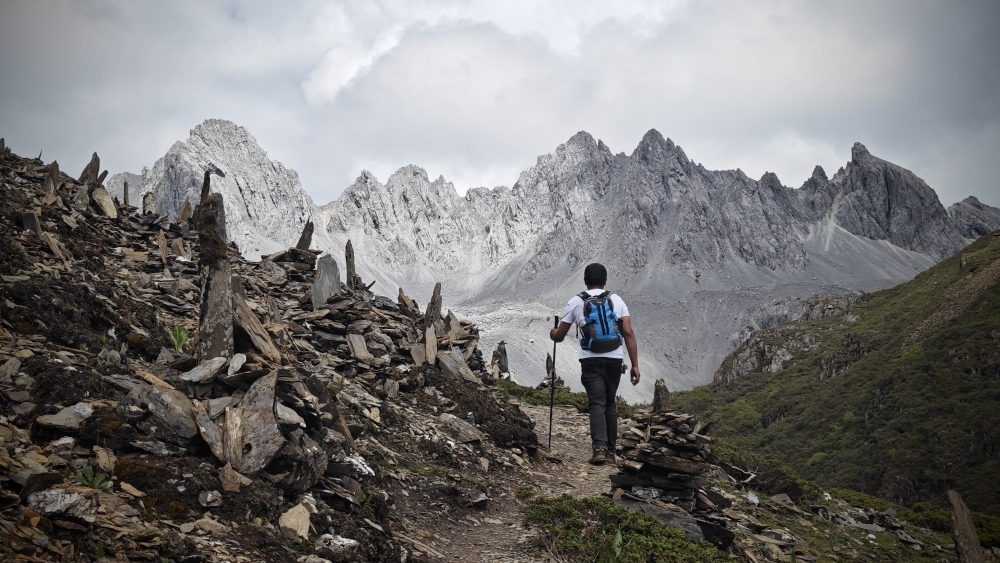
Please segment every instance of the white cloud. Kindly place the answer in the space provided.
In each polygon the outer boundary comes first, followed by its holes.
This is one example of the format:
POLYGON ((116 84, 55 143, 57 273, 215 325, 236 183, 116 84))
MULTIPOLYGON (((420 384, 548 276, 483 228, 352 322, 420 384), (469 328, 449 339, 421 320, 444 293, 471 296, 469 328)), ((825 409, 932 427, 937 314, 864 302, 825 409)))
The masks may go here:
POLYGON ((0 132, 18 152, 57 158, 66 170, 81 169, 95 149, 110 170, 134 170, 150 164, 199 122, 210 117, 230 119, 248 128, 271 156, 299 172, 305 187, 320 204, 334 198, 366 167, 385 180, 392 170, 412 162, 454 182, 461 193, 470 186, 512 184, 521 170, 581 129, 603 140, 615 151, 630 152, 648 129, 655 128, 684 147, 689 156, 711 168, 741 168, 753 177, 771 169, 788 185, 799 185, 818 163, 831 173, 848 159, 854 141, 924 177, 947 204, 971 194, 1000 207, 990 156, 1000 151, 1000 69, 993 60, 1000 49, 1000 3, 945 4, 904 1, 819 3, 797 0, 768 0, 755 3, 531 0, 505 2, 424 0, 248 2, 238 4, 207 2, 138 3, 115 0, 0 3, 0 132))

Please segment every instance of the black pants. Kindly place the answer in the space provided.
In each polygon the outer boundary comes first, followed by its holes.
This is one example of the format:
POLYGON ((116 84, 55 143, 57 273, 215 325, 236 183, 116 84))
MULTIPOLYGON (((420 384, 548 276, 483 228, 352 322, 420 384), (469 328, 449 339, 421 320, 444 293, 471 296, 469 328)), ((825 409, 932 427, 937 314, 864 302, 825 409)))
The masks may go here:
POLYGON ((614 452, 617 440, 617 425, 616 396, 621 377, 622 359, 600 358, 580 359, 582 371, 581 381, 587 392, 589 403, 590 430, 593 449, 606 449, 610 452, 614 452))

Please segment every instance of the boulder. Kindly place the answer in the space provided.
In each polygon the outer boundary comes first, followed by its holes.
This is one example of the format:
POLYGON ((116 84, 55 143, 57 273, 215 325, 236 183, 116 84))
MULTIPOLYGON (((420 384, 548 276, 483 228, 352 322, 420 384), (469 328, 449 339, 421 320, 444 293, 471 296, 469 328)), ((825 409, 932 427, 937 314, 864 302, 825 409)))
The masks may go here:
POLYGON ((355 540, 337 535, 329 534, 324 534, 318 538, 315 544, 315 550, 318 555, 328 558, 333 561, 348 561, 353 559, 354 555, 357 551, 359 543, 355 540))
POLYGON ((182 446, 186 446, 191 438, 197 435, 199 431, 191 400, 183 392, 145 384, 140 384, 130 391, 119 405, 127 409, 136 408, 148 411, 149 415, 139 422, 139 426, 152 437, 182 446))
POLYGON ((308 510, 304 505, 300 503, 284 513, 279 518, 279 528, 282 534, 291 541, 304 541, 308 539, 310 522, 310 515, 308 510))
POLYGON ((56 414, 39 416, 35 421, 40 425, 44 427, 67 432, 75 431, 79 429, 83 422, 93 414, 94 410, 90 404, 85 402, 80 402, 72 406, 64 408, 56 414))

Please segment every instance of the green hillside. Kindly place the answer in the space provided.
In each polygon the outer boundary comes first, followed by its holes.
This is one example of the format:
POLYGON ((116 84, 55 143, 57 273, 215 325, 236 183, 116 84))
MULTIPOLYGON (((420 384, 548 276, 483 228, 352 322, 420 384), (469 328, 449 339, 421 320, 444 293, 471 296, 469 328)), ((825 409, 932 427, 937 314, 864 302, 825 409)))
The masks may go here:
POLYGON ((844 487, 874 495, 908 506, 925 501, 940 502, 947 488, 960 490, 971 509, 1000 516, 1000 234, 998 230, 901 286, 875 293, 823 319, 797 322, 758 332, 723 362, 713 384, 674 394, 674 409, 698 414, 709 425, 708 432, 741 446, 784 459, 801 475, 826 487, 844 487))

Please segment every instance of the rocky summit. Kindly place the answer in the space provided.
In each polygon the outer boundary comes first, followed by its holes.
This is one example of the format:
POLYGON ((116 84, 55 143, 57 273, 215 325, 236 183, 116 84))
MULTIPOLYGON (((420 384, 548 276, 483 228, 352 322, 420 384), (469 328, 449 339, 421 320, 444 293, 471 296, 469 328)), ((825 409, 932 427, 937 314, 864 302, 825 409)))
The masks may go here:
MULTIPOLYGON (((296 172, 286 168, 279 162, 271 160, 246 129, 224 120, 210 119, 195 127, 186 141, 178 141, 150 168, 144 168, 140 174, 118 173, 109 178, 107 185, 109 192, 124 202, 124 184, 128 182, 129 202, 139 208, 145 194, 152 193, 155 212, 175 220, 186 204, 193 207, 198 204, 204 170, 210 167, 217 167, 225 175, 213 183, 213 192, 224 195, 226 226, 230 241, 235 242, 245 256, 255 260, 294 244, 306 223, 318 214, 310 197, 304 192, 296 172)), ((318 243, 323 234, 317 233, 318 243)))
MULTIPOLYGON (((447 304, 489 329, 485 344, 492 346, 506 340, 514 376, 533 385, 543 376, 546 345, 541 325, 582 287, 582 268, 592 260, 607 264, 611 273, 609 288, 622 294, 630 305, 647 372, 664 378, 673 389, 707 383, 724 356, 755 330, 795 318, 805 299, 816 293, 856 293, 882 289, 905 281, 1000 224, 1000 211, 972 199, 945 209, 932 189, 912 172, 873 156, 859 143, 852 148, 850 161, 830 178, 819 166, 799 190, 784 186, 772 172, 753 180, 739 170, 713 171, 699 165, 672 141, 651 129, 631 154, 614 153, 604 143, 581 131, 523 172, 512 187, 472 188, 462 197, 443 176, 433 180, 419 166, 403 166, 383 183, 366 171, 334 201, 316 210, 292 173, 269 160, 244 129, 214 119, 196 127, 187 143, 177 143, 144 177, 142 190, 152 190, 159 211, 171 216, 191 195, 206 164, 230 171, 217 189, 224 190, 230 238, 250 257, 294 243, 304 221, 315 220, 316 248, 335 250, 352 240, 360 272, 379 291, 392 294, 401 286, 420 299, 428 299, 435 282, 442 281, 447 304)), ((653 383, 644 381, 639 387, 621 390, 627 399, 650 399, 653 383)), ((572 342, 557 360, 566 374, 576 369, 572 342)))

